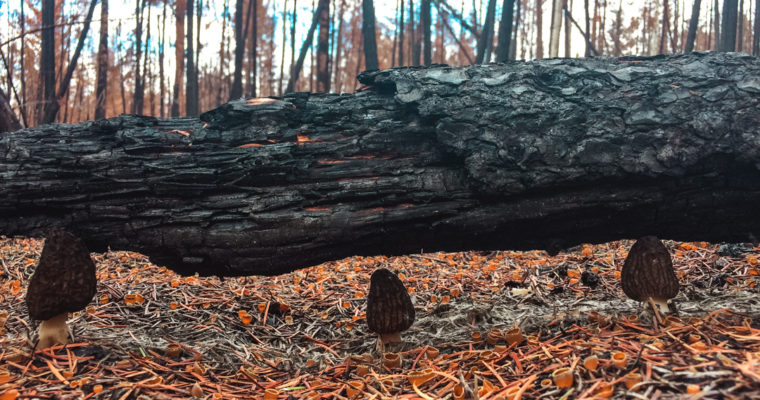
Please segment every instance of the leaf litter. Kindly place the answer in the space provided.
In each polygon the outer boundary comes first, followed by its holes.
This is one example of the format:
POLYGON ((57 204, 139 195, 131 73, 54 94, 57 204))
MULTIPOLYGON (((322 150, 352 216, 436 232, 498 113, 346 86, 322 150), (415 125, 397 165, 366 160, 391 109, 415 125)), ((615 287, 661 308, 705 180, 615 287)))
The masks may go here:
POLYGON ((682 288, 675 301, 679 314, 658 319, 637 302, 627 299, 619 287, 620 269, 632 242, 627 240, 579 246, 552 257, 541 251, 508 251, 418 254, 401 257, 352 257, 272 277, 251 276, 231 278, 180 276, 137 253, 118 251, 92 254, 98 268, 98 293, 86 310, 69 316, 75 343, 31 352, 36 321, 29 320, 24 302, 25 289, 41 252, 43 241, 26 238, 1 238, 0 243, 0 400, 23 398, 87 399, 91 398, 130 399, 202 398, 207 399, 387 399, 414 399, 683 398, 757 398, 760 394, 760 297, 758 293, 760 246, 667 242, 682 288), (418 316, 400 346, 382 348, 366 327, 365 316, 369 277, 380 266, 395 271, 408 288, 418 316), (389 360, 397 355, 400 363, 394 367, 389 360))

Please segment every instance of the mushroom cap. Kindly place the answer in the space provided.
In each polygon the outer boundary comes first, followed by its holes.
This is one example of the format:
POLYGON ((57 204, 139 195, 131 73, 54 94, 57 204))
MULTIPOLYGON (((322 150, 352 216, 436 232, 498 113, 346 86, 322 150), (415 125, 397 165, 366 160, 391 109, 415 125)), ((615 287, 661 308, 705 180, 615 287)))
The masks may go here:
POLYGON ((82 240, 70 233, 63 231, 52 231, 46 239, 38 265, 29 283, 25 299, 30 317, 37 320, 47 320, 58 314, 78 311, 84 309, 96 293, 96 282, 95 265, 91 258, 87 248, 82 240))
POLYGON ((650 297, 654 299, 665 300, 675 297, 678 293, 679 289, 678 279, 674 271, 670 254, 662 242, 656 236, 646 236, 637 240, 631 248, 622 268, 621 281, 623 291, 629 298, 639 301, 645 301, 650 297))
POLYGON ((366 317, 369 330, 379 334, 385 334, 399 332, 406 330, 414 323, 415 311, 406 288, 396 274, 384 268, 373 271, 370 281, 370 287, 367 299, 367 310, 366 317))

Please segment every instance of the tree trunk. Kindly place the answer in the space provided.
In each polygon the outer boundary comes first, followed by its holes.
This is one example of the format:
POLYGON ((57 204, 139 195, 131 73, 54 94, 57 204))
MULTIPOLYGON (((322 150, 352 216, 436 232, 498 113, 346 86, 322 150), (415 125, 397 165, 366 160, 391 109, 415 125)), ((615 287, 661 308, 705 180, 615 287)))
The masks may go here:
POLYGON ((257 54, 258 48, 258 0, 249 0, 253 2, 253 7, 252 18, 253 22, 252 33, 252 42, 250 50, 249 58, 251 65, 251 76, 249 80, 249 91, 251 97, 257 97, 257 70, 258 66, 257 64, 258 58, 257 54))
POLYGON ((405 22, 406 22, 404 17, 405 5, 406 0, 400 0, 401 6, 400 14, 399 39, 398 66, 404 66, 404 36, 405 22))
POLYGON ((591 40, 590 33, 590 23, 591 23, 589 7, 589 0, 584 0, 585 20, 585 31, 584 35, 586 40, 585 57, 589 57, 590 55, 591 40))
MULTIPOLYGON (((370 71, 379 69, 379 65, 378 58, 376 41, 375 18, 374 5, 372 0, 362 0, 362 14, 363 18, 362 25, 362 31, 364 48, 364 52, 366 69, 370 71)), ((429 38, 429 26, 428 28, 428 40, 429 38)), ((429 2, 428 5, 428 13, 429 11, 429 2)), ((428 56, 427 51, 425 56, 428 56)))
POLYGON ((432 51, 431 28, 431 5, 430 0, 422 0, 421 5, 421 22, 423 34, 423 62, 425 66, 430 66, 432 63, 432 51))
POLYGON ((12 132, 22 128, 22 127, 11 106, 9 100, 9 98, 0 87, 0 133, 5 132, 12 132))
MULTIPOLYGON (((346 4, 345 0, 341 0, 340 7, 338 14, 338 18, 339 20, 337 28, 336 43, 334 73, 334 78, 335 92, 339 93, 343 93, 342 86, 341 65, 343 58, 343 43, 344 39, 343 36, 344 20, 343 16, 345 12, 346 4)), ((395 56, 395 48, 393 54, 395 56)))
MULTIPOLYGON (((165 110, 166 83, 165 78, 164 59, 165 53, 166 31, 167 1, 169 0, 163 0, 163 10, 161 20, 160 38, 158 47, 159 67, 160 102, 159 100, 160 110, 160 117, 164 118, 166 113, 165 110)), ((224 61, 222 57, 221 62, 224 61)))
MULTIPOLYGON (((152 96, 152 89, 151 70, 150 66, 151 62, 150 57, 151 35, 151 11, 152 7, 148 6, 147 9, 146 37, 144 47, 144 58, 142 68, 142 79, 143 103, 144 105, 145 88, 148 87, 148 97, 152 96)), ((149 115, 155 115, 153 111, 153 106, 151 103, 149 110, 149 115)))
POLYGON ((476 63, 486 63, 490 61, 489 59, 487 50, 493 38, 495 15, 495 6, 496 0, 488 0, 488 5, 483 28, 481 32, 481 35, 477 43, 477 48, 476 63))
POLYGON ((614 26, 613 30, 614 34, 613 41, 614 46, 613 51, 613 57, 620 57, 622 53, 621 39, 622 33, 622 0, 619 0, 619 7, 615 14, 614 26))
POLYGON ((535 21, 536 19, 536 59, 543 59, 543 42, 542 31, 543 27, 542 20, 542 14, 543 0, 536 0, 535 21))
POLYGON ((300 50, 298 59, 294 67, 294 69, 291 75, 286 89, 286 93, 290 93, 294 91, 297 80, 300 75, 306 55, 313 40, 314 35, 319 19, 322 3, 321 0, 312 18, 312 23, 300 50))
POLYGON ((514 26, 514 32, 512 38, 510 47, 511 49, 510 54, 510 60, 516 60, 517 48, 518 40, 517 40, 520 29, 521 23, 521 16, 522 0, 517 0, 516 3, 515 21, 514 26))
POLYGON ((282 16, 282 36, 281 55, 280 70, 278 82, 278 95, 281 96, 283 95, 283 89, 284 71, 286 51, 287 22, 288 10, 288 0, 285 0, 283 7, 282 16))
POLYGON ((187 30, 186 75, 186 116, 197 116, 199 112, 198 101, 198 86, 197 69, 195 64, 194 51, 194 28, 193 24, 194 14, 194 0, 188 0, 186 9, 187 25, 187 30))
POLYGON ((419 31, 416 26, 414 0, 410 0, 409 11, 409 26, 410 46, 412 62, 412 66, 420 66, 421 47, 421 43, 419 31))
POLYGON ((754 23, 753 42, 751 54, 755 56, 760 56, 760 0, 756 0, 755 5, 754 23))
POLYGON ((55 0, 42 0, 42 20, 41 45, 40 68, 40 81, 42 88, 42 96, 40 99, 41 109, 37 114, 39 118, 38 124, 44 124, 50 122, 45 120, 45 115, 49 114, 51 109, 56 101, 55 96, 56 89, 55 68, 55 36, 54 32, 55 16, 55 0))
POLYGON ((571 45, 572 39, 571 35, 572 31, 570 17, 569 13, 573 6, 572 0, 564 0, 563 9, 565 33, 564 50, 565 57, 568 58, 572 56, 571 49, 571 45))
POLYGON ((230 100, 236 99, 241 97, 243 92, 242 87, 242 68, 244 55, 246 35, 243 33, 244 7, 244 0, 236 0, 235 27, 235 38, 236 42, 235 49, 235 63, 233 75, 233 82, 231 87, 229 96, 230 100))
POLYGON ((664 0, 664 3, 662 19, 661 30, 659 43, 658 54, 665 54, 665 47, 667 40, 669 29, 669 0, 664 0))
POLYGON ((142 114, 143 112, 144 93, 143 84, 143 80, 141 68, 142 46, 142 33, 143 11, 145 7, 146 0, 136 0, 135 17, 136 22, 135 35, 135 52, 134 75, 134 92, 131 113, 136 114, 142 114))
POLYGON ((552 13, 550 25, 549 57, 556 58, 559 56, 559 45, 562 20, 562 14, 563 0, 552 0, 552 13))
POLYGON ((329 92, 330 88, 330 80, 328 63, 329 61, 329 37, 330 19, 329 0, 319 0, 319 4, 318 9, 320 10, 319 19, 319 30, 317 46, 317 67, 316 71, 317 85, 317 92, 329 92))
POLYGON ((87 36, 90 24, 93 16, 96 0, 92 0, 88 9, 88 12, 74 52, 63 76, 57 91, 53 95, 52 103, 47 106, 42 117, 42 123, 51 123, 55 121, 58 112, 60 108, 59 100, 67 93, 70 82, 77 65, 80 54, 87 36))
POLYGON ((718 0, 715 0, 714 7, 714 30, 715 34, 714 41, 715 39, 714 46, 714 50, 719 51, 722 45, 721 30, 721 25, 720 10, 718 0))
POLYGON ((735 51, 736 41, 738 0, 723 0, 723 14, 721 24, 721 45, 718 51, 731 52, 735 51))
MULTIPOLYGON (((25 74, 26 66, 25 61, 26 43, 25 34, 26 21, 24 4, 26 0, 19 0, 20 6, 20 22, 19 22, 21 33, 20 44, 21 42, 20 63, 21 97, 19 104, 20 113, 25 127, 29 127, 29 120, 27 117, 26 92, 26 78, 25 74)), ((756 22, 755 26, 758 26, 756 22)))
MULTIPOLYGON (((399 15, 399 2, 402 0, 396 0, 396 9, 394 15, 394 22, 396 29, 393 30, 394 32, 392 49, 391 58, 391 63, 390 67, 392 68, 396 66, 396 57, 398 45, 398 36, 399 30, 401 26, 399 15)), ((341 17, 341 26, 343 20, 341 17)), ((339 58, 338 54, 335 56, 339 58)))
POLYGON ((736 45, 736 51, 743 52, 743 36, 744 29, 743 25, 744 19, 743 11, 744 5, 744 0, 740 0, 738 10, 738 18, 736 45))
POLYGON ((0 172, 4 180, 0 198, 0 235, 42 235, 55 226, 70 229, 86 241, 91 250, 128 249, 145 253, 155 262, 183 273, 219 274, 273 274, 352 255, 395 254, 437 250, 558 249, 584 242, 598 242, 651 234, 678 240, 747 241, 759 235, 760 173, 760 114, 735 111, 760 108, 760 59, 728 53, 693 53, 655 58, 585 59, 483 66, 388 70, 362 74, 358 79, 370 89, 356 95, 290 94, 281 99, 238 100, 195 118, 161 120, 153 117, 123 116, 98 122, 0 134, 0 172))
MULTIPOLYGON (((125 79, 123 70, 124 66, 124 57, 121 57, 122 49, 122 41, 118 39, 117 44, 117 53, 119 76, 119 84, 121 101, 122 109, 122 114, 127 114, 126 105, 126 90, 125 79)), ((121 37, 121 21, 119 21, 117 27, 116 38, 121 37)))
POLYGON ((184 30, 185 0, 176 0, 175 9, 176 28, 175 31, 175 76, 173 90, 173 97, 171 109, 171 117, 177 117, 180 115, 180 101, 183 79, 184 81, 184 43, 185 37, 184 30))
POLYGON ((504 0, 502 7, 502 18, 500 24, 498 36, 498 45, 496 58, 496 62, 505 62, 509 60, 510 52, 510 44, 512 35, 513 13, 515 0, 504 0))
POLYGON ((108 62, 108 0, 101 0, 100 42, 97 57, 96 92, 96 101, 94 118, 97 120, 105 118, 106 114, 107 82, 108 62))
POLYGON ((701 0, 694 0, 691 19, 689 24, 689 28, 687 36, 685 48, 684 52, 688 53, 692 52, 694 48, 694 44, 699 23, 700 8, 701 4, 701 0))

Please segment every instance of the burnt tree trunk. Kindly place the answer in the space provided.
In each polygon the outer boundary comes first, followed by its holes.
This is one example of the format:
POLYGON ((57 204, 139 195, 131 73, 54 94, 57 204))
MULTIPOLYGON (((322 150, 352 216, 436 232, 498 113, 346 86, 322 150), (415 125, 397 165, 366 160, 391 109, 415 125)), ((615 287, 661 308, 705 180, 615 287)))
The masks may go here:
POLYGON ((403 68, 365 73, 358 78, 368 89, 353 95, 293 93, 281 99, 236 100, 195 118, 160 119, 130 115, 74 125, 53 125, 0 134, 0 235, 42 235, 53 227, 66 227, 82 237, 93 250, 130 248, 180 272, 224 275, 277 273, 355 254, 398 254, 423 251, 501 249, 560 249, 583 242, 597 242, 649 234, 680 240, 745 241, 760 235, 760 79, 760 60, 737 53, 698 53, 647 58, 545 60, 470 67, 403 68))

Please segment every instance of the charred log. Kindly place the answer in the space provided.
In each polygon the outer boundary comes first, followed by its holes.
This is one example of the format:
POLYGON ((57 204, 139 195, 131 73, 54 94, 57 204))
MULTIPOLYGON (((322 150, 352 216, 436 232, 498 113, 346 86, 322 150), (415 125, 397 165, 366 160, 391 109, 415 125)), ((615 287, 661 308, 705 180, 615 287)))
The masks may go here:
POLYGON ((546 60, 464 67, 403 68, 363 73, 359 78, 366 89, 355 94, 292 94, 280 99, 236 100, 204 114, 199 118, 160 119, 130 115, 75 125, 50 125, 0 135, 0 235, 40 235, 55 227, 76 232, 92 250, 125 249, 139 251, 180 272, 223 275, 279 273, 355 254, 397 254, 435 250, 536 249, 556 250, 576 244, 650 235, 679 240, 748 241, 760 233, 760 59, 740 54, 698 53, 648 58, 546 60))

